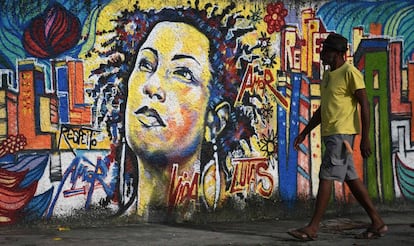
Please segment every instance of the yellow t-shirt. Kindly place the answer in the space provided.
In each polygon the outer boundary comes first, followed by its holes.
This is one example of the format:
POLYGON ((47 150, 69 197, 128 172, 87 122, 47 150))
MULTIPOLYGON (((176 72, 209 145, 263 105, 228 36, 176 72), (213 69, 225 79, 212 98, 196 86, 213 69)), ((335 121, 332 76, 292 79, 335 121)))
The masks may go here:
POLYGON ((357 107, 358 102, 354 95, 356 90, 365 88, 365 84, 361 72, 354 66, 348 63, 344 63, 342 66, 332 71, 325 71, 321 85, 321 136, 327 136, 337 134, 358 134, 360 130, 359 117, 357 107))

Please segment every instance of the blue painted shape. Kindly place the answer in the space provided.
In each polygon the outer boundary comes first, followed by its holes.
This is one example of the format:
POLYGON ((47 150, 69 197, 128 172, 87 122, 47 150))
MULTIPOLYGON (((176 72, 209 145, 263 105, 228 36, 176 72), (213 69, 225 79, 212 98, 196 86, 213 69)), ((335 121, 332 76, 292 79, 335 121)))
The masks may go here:
POLYGON ((414 169, 405 164, 399 157, 397 154, 395 158, 396 168, 396 174, 399 186, 402 194, 405 198, 409 200, 414 201, 414 169))
POLYGON ((65 124, 69 123, 69 102, 68 95, 66 94, 62 94, 58 96, 59 104, 58 108, 59 116, 60 123, 65 124))
POLYGON ((34 197, 24 209, 23 211, 24 213, 24 220, 27 221, 31 221, 41 219, 43 215, 46 211, 51 201, 53 193, 53 187, 46 191, 46 192, 34 197))
MULTIPOLYGON (((297 164, 294 162, 292 167, 292 161, 289 160, 290 156, 288 151, 290 151, 290 147, 289 145, 290 139, 288 139, 287 118, 287 114, 286 110, 282 107, 278 105, 277 108, 277 114, 278 136, 278 158, 279 166, 278 164, 279 172, 279 190, 281 199, 285 201, 291 201, 296 200, 296 193, 297 187, 296 174, 297 164)), ((283 96, 287 96, 287 90, 286 86, 281 86, 277 88, 283 96)), ((300 101, 298 96, 296 103, 300 101)), ((290 104, 294 104, 293 99, 290 104)))

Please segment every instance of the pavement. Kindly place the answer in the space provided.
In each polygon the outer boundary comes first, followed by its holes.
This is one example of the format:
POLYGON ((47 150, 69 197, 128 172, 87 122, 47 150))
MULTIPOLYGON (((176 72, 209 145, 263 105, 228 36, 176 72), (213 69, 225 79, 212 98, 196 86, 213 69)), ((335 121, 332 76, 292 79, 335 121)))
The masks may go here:
POLYGON ((290 229, 297 228, 303 226, 308 222, 309 218, 280 219, 276 218, 242 222, 225 222, 198 224, 182 223, 176 224, 154 223, 133 223, 113 225, 109 224, 88 226, 34 225, 0 226, 0 245, 23 245, 27 246, 48 245, 86 245, 90 246, 97 245, 101 246, 112 245, 181 245, 249 245, 338 245, 414 245, 414 212, 395 211, 382 214, 384 220, 388 226, 389 230, 385 236, 377 239, 354 239, 355 235, 361 232, 368 226, 369 220, 367 216, 362 213, 338 216, 326 216, 322 222, 318 237, 315 241, 301 242, 293 238, 286 233, 290 229))

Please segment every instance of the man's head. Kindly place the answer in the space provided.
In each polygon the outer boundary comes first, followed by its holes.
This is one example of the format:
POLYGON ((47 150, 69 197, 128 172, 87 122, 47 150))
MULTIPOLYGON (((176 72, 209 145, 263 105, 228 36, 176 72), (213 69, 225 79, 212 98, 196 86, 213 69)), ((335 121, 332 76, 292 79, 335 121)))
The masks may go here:
POLYGON ((323 46, 320 56, 322 61, 324 65, 328 65, 333 69, 337 68, 345 62, 344 55, 348 48, 348 40, 344 37, 340 35, 335 33, 330 33, 323 43, 322 42, 323 46))
POLYGON ((330 48, 340 52, 346 52, 348 48, 348 41, 346 38, 339 34, 335 33, 330 33, 326 39, 324 40, 323 45, 324 48, 330 48))

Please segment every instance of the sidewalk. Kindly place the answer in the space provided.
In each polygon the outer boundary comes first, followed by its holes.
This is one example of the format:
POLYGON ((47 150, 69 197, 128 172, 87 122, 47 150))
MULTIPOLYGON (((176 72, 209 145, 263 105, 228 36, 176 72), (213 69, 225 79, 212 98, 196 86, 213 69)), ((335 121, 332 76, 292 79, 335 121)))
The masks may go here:
POLYGON ((86 245, 90 246, 97 245, 101 246, 112 245, 120 246, 125 245, 231 245, 336 245, 413 245, 414 239, 414 212, 389 212, 382 215, 389 228, 387 235, 379 239, 367 240, 354 239, 354 235, 364 230, 369 221, 365 214, 351 215, 343 217, 333 217, 323 220, 317 241, 300 242, 289 236, 286 231, 293 228, 301 227, 307 223, 308 218, 299 219, 269 220, 254 221, 239 223, 232 222, 220 223, 212 223, 200 225, 184 224, 160 224, 150 223, 130 224, 123 226, 106 225, 101 227, 75 228, 54 226, 0 227, 0 245, 86 245))

